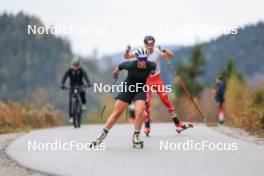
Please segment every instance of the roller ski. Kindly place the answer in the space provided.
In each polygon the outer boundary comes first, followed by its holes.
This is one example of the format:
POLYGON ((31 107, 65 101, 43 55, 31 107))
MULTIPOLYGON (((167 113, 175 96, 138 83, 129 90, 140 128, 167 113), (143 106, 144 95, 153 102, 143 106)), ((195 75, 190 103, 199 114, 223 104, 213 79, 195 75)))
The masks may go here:
POLYGON ((92 148, 94 148, 100 146, 100 145, 107 135, 108 131, 109 130, 103 129, 103 131, 101 135, 94 141, 92 141, 89 147, 92 148))
POLYGON ((97 139, 94 141, 92 141, 89 147, 92 148, 98 147, 101 143, 103 141, 101 141, 97 139))
POLYGON ((189 128, 193 128, 193 124, 191 123, 185 123, 181 122, 177 125, 176 132, 179 133, 180 133, 185 130, 189 128))
POLYGON ((144 141, 140 140, 139 136, 139 132, 135 132, 134 134, 132 144, 133 142, 133 148, 138 148, 142 149, 143 147, 143 142, 144 141))

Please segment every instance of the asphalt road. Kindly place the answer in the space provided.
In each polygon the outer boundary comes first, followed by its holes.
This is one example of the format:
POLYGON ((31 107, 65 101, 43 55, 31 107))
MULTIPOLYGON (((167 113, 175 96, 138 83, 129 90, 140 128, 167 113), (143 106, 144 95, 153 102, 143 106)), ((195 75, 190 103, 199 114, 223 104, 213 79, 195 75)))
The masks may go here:
POLYGON ((183 175, 187 175, 204 176, 209 175, 218 176, 232 176, 236 175, 243 176, 262 176, 264 173, 264 147, 259 145, 247 143, 227 136, 213 130, 201 124, 196 124, 195 128, 186 130, 181 134, 176 134, 173 124, 167 123, 161 124, 153 124, 150 138, 142 137, 144 140, 144 149, 133 149, 131 142, 133 130, 133 125, 116 125, 110 132, 105 141, 105 145, 96 150, 90 150, 85 148, 85 144, 96 138, 102 129, 102 125, 88 125, 84 126, 80 129, 74 129, 71 127, 64 127, 40 130, 33 131, 19 138, 9 145, 6 151, 9 156, 24 167, 56 175, 65 175, 112 176, 133 176, 138 175, 151 176, 172 175, 170 176, 183 175), (72 150, 68 151, 70 144, 72 140, 72 150), (34 142, 38 148, 33 152, 34 142), (64 148, 59 149, 59 144, 64 145, 64 148), (76 144, 79 143, 79 151, 76 144), (48 151, 42 151, 45 149, 51 149, 48 151), (49 146, 43 146, 49 144, 49 146))

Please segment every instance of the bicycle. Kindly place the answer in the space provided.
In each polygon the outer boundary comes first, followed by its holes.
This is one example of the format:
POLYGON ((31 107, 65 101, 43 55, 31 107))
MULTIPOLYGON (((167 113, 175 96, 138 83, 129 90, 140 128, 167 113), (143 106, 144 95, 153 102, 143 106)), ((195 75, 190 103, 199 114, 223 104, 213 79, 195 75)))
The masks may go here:
POLYGON ((81 123, 82 111, 83 113, 81 103, 80 93, 82 90, 87 88, 89 86, 72 86, 70 87, 64 87, 63 89, 72 91, 70 96, 72 96, 71 99, 71 108, 70 112, 72 113, 73 118, 73 122, 74 128, 79 128, 81 127, 81 123))

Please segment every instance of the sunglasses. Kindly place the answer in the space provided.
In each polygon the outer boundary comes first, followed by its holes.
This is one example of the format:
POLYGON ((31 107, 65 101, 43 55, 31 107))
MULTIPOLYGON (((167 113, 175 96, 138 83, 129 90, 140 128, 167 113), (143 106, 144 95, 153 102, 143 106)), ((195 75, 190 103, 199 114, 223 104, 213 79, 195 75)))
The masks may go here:
POLYGON ((142 57, 144 58, 138 58, 137 57, 138 61, 142 62, 142 61, 146 62, 147 61, 147 57, 142 57))

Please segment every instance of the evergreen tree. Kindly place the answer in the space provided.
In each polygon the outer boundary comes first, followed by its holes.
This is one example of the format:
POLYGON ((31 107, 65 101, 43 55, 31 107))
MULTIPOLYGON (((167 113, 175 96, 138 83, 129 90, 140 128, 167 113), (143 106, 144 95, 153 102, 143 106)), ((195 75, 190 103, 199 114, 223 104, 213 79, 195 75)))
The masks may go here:
MULTIPOLYGON (((203 89, 203 87, 199 79, 201 76, 205 74, 205 70, 203 67, 205 63, 205 58, 201 48, 201 46, 200 44, 196 44, 192 49, 188 64, 183 64, 182 62, 178 62, 176 70, 178 75, 178 77, 179 75, 186 85, 187 89, 189 90, 192 95, 196 96, 200 95, 199 94, 203 89)), ((178 85, 176 91, 176 96, 181 96, 183 92, 183 91, 180 85, 178 85)))
POLYGON ((241 82, 243 80, 243 76, 242 75, 235 66, 233 57, 231 56, 229 56, 227 60, 227 62, 225 68, 223 70, 222 69, 218 75, 224 77, 222 78, 226 81, 228 81, 228 80, 232 75, 236 76, 241 82))

